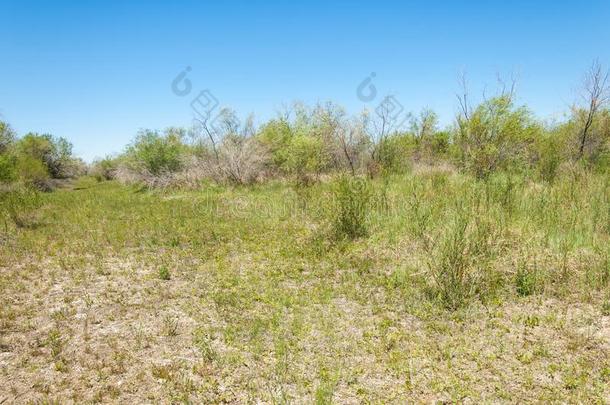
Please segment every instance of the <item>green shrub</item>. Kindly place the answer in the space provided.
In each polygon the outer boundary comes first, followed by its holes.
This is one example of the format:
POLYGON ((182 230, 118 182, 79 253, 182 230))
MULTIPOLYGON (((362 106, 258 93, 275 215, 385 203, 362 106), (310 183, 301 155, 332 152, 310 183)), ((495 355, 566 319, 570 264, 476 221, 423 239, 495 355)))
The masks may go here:
POLYGON ((377 147, 376 160, 381 166, 384 173, 405 173, 410 167, 410 159, 416 147, 415 139, 409 134, 396 134, 387 137, 380 141, 379 145, 377 147))
POLYGON ((533 294, 538 291, 539 288, 538 283, 539 285, 538 275, 536 271, 528 268, 525 266, 519 266, 515 275, 515 285, 517 293, 522 296, 528 296, 533 294))
POLYGON ((177 172, 182 166, 182 156, 186 149, 179 134, 169 130, 163 135, 155 131, 144 130, 140 132, 131 146, 127 148, 126 158, 130 165, 134 168, 145 171, 155 176, 165 173, 177 172))
POLYGON ((167 266, 161 266, 158 270, 158 274, 160 279, 166 281, 171 279, 171 275, 169 270, 167 266))
POLYGON ((16 160, 14 156, 7 154, 0 154, 0 183, 8 183, 16 180, 17 175, 16 166, 16 160))
POLYGON ((487 177, 496 170, 512 170, 524 168, 529 160, 528 147, 540 132, 541 128, 534 120, 531 113, 525 107, 515 108, 511 97, 506 95, 487 100, 476 108, 468 117, 460 116, 458 120, 456 139, 459 162, 466 170, 472 172, 476 177, 481 178, 487 177))
POLYGON ((73 164, 72 149, 72 145, 64 138, 57 138, 47 134, 41 135, 34 133, 28 133, 16 143, 15 147, 16 153, 19 159, 36 160, 42 163, 45 167, 46 171, 50 177, 58 179, 70 177, 73 164))
POLYGON ((95 161, 92 165, 88 173, 98 181, 111 180, 114 178, 116 171, 118 167, 117 160, 107 157, 106 158, 95 161))
POLYGON ((41 205, 41 198, 39 193, 35 188, 23 185, 14 185, 0 191, 0 213, 4 220, 5 232, 8 227, 9 221, 19 228, 31 227, 35 225, 37 221, 36 214, 41 205))
POLYGON ((367 232, 367 217, 372 195, 370 182, 364 178, 358 177, 352 177, 344 175, 339 178, 336 182, 333 189, 335 206, 333 220, 335 232, 338 237, 346 237, 352 239, 359 237, 365 236, 367 232))
POLYGON ((22 155, 17 158, 16 171, 18 178, 26 185, 35 187, 40 190, 47 191, 51 189, 49 182, 50 177, 46 165, 40 160, 28 155, 22 155))
POLYGON ((0 155, 6 153, 15 141, 16 137, 15 133, 8 123, 0 121, 0 155))
POLYGON ((460 203, 452 212, 447 224, 438 236, 436 241, 428 244, 428 264, 434 283, 432 291, 433 295, 438 298, 445 308, 452 310, 460 308, 475 296, 483 299, 498 287, 498 281, 491 272, 490 262, 494 252, 493 236, 493 226, 489 221, 485 221, 477 214, 460 203))
POLYGON ((289 157, 288 150, 293 134, 289 123, 284 120, 273 120, 263 126, 258 136, 262 144, 268 149, 271 154, 271 159, 275 168, 286 168, 286 163, 289 157))
POLYGON ((560 164, 568 158, 569 153, 566 149, 566 136, 564 131, 561 127, 550 129, 537 138, 533 145, 533 157, 534 169, 539 178, 544 181, 550 183, 554 182, 559 173, 560 164))
POLYGON ((292 137, 285 151, 285 158, 283 168, 289 173, 295 175, 298 181, 308 183, 311 179, 311 177, 319 175, 329 164, 329 158, 325 150, 325 146, 321 138, 308 135, 297 135, 292 137))

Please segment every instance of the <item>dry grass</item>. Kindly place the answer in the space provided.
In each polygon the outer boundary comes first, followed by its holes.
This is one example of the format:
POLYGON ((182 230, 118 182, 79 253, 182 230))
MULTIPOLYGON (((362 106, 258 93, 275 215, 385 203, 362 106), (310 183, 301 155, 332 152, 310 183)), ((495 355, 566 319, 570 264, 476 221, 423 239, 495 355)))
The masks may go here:
POLYGON ((63 403, 176 403, 241 403, 482 402, 610 402, 610 320, 608 280, 608 192, 603 179, 593 178, 578 186, 520 184, 510 192, 500 178, 487 192, 490 204, 478 205, 464 196, 485 193, 485 186, 456 174, 429 172, 374 185, 377 193, 383 192, 387 201, 369 213, 368 236, 354 240, 335 240, 325 208, 333 188, 323 184, 298 193, 280 184, 241 189, 211 188, 204 191, 161 194, 105 183, 84 183, 75 189, 45 195, 39 227, 11 229, 0 250, 0 403, 56 402, 63 403), (488 226, 484 239, 474 229, 466 231, 471 251, 476 240, 491 241, 463 269, 478 276, 475 291, 452 310, 446 308, 432 273, 442 270, 427 258, 444 253, 443 237, 455 201, 459 199, 488 226), (418 210, 411 199, 426 201, 418 210))

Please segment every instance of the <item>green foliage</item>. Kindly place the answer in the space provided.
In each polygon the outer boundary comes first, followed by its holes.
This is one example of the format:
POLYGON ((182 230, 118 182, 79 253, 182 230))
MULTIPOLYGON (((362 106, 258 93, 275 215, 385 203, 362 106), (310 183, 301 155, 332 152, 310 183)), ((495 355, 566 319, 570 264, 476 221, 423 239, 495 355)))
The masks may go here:
POLYGON ((89 174, 93 176, 97 181, 111 180, 114 178, 116 171, 118 167, 118 160, 107 156, 106 158, 95 161, 92 165, 90 169, 89 174))
POLYGON ((16 137, 15 133, 8 123, 0 121, 0 155, 5 154, 12 145, 15 141, 16 137))
POLYGON ((0 213, 3 217, 6 229, 9 221, 19 228, 23 228, 33 226, 36 222, 36 212, 41 205, 41 199, 39 193, 35 188, 21 185, 14 185, 0 191, 0 213))
POLYGON ((333 223, 336 235, 341 238, 346 237, 352 239, 367 235, 367 218, 372 196, 372 189, 369 181, 364 178, 343 175, 336 182, 333 189, 333 194, 335 205, 333 216, 333 223))
POLYGON ((531 114, 525 107, 516 108, 513 103, 512 98, 508 96, 500 96, 486 101, 481 104, 467 117, 463 116, 459 117, 456 139, 457 143, 460 163, 465 169, 471 172, 478 178, 483 178, 497 170, 513 170, 525 167, 529 159, 528 152, 528 145, 532 143, 541 130, 540 126, 536 123, 531 114))
POLYGON ((0 183, 9 183, 17 179, 16 163, 16 159, 13 155, 5 154, 0 154, 0 183))
POLYGON ((423 140, 423 146, 428 152, 431 157, 442 157, 446 156, 449 150, 451 143, 451 135, 449 131, 440 131, 433 133, 430 137, 423 140))
POLYGON ((410 165, 410 158, 413 154, 416 148, 416 142, 412 135, 408 134, 393 134, 381 140, 378 146, 377 159, 385 173, 403 173, 409 169, 410 165))
POLYGON ((34 186, 41 190, 47 190, 51 187, 47 184, 50 177, 47 166, 40 160, 32 156, 24 154, 17 157, 15 168, 19 179, 24 183, 28 185, 34 186))
POLYGON ((160 268, 159 266, 158 272, 159 278, 166 281, 171 279, 171 275, 168 267, 166 266, 161 266, 160 268))
POLYGON ((535 160, 535 168, 539 177, 546 182, 552 183, 555 179, 558 173, 559 168, 561 164, 565 159, 565 144, 561 132, 557 130, 553 131, 554 132, 547 133, 538 138, 534 146, 536 155, 535 160))
POLYGON ((15 144, 16 151, 17 155, 20 159, 29 160, 33 159, 41 162, 46 168, 46 170, 51 177, 59 179, 69 177, 70 173, 69 171, 72 161, 72 146, 65 138, 57 138, 47 134, 41 135, 34 133, 28 133, 15 144))
POLYGON ((522 296, 528 296, 534 294, 538 289, 538 275, 536 271, 528 268, 522 265, 517 270, 515 277, 515 285, 517 293, 522 296))
POLYGON ((197 328, 193 333, 193 343, 200 353, 203 359, 208 362, 212 362, 217 358, 217 354, 212 345, 212 336, 205 330, 201 328, 197 328))
POLYGON ((144 170, 153 175, 159 175, 165 173, 177 172, 182 166, 182 158, 183 154, 186 150, 181 134, 174 131, 168 130, 163 135, 155 131, 144 130, 139 133, 134 142, 127 150, 126 154, 126 158, 133 168, 144 170))
POLYGON ((261 142, 271 153, 273 165, 277 168, 285 168, 288 157, 289 159, 288 149, 293 135, 292 130, 288 122, 284 120, 272 120, 262 127, 258 136, 261 142))
POLYGON ((491 223, 471 210, 470 201, 458 200, 454 209, 450 211, 450 217, 435 241, 426 247, 429 252, 428 263, 434 282, 433 295, 438 298, 445 308, 455 310, 463 306, 472 298, 476 296, 484 300, 487 294, 497 287, 490 271, 489 262, 494 252, 494 231, 491 223))
POLYGON ((329 158, 326 153, 325 146, 321 138, 309 135, 296 135, 290 139, 290 141, 282 154, 284 161, 283 167, 287 172, 295 175, 299 180, 308 181, 309 177, 317 175, 329 164, 329 158))

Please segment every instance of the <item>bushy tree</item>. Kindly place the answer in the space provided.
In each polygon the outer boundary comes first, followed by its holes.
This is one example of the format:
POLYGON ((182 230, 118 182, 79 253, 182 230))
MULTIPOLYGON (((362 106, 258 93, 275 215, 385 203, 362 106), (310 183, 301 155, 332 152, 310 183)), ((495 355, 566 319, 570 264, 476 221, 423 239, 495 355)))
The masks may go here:
POLYGON ((145 130, 140 131, 132 145, 127 148, 126 155, 127 164, 133 169, 137 171, 144 171, 154 176, 178 171, 182 166, 182 155, 185 150, 184 144, 182 140, 182 133, 173 129, 169 129, 162 134, 157 131, 145 130))
MULTIPOLYGON (((72 145, 65 138, 57 137, 47 134, 28 133, 15 144, 15 151, 19 161, 35 160, 42 163, 50 177, 58 179, 69 177, 71 173, 70 169, 73 164, 72 149, 72 145)), ((26 166, 31 166, 31 163, 27 163, 26 166)))
POLYGON ((8 123, 0 121, 0 155, 5 154, 13 144, 16 138, 16 134, 8 123))
POLYGON ((115 177, 118 166, 118 160, 108 156, 105 158, 96 160, 92 164, 89 169, 89 175, 95 177, 98 181, 111 180, 115 177))
POLYGON ((309 135, 297 135, 292 138, 287 146, 285 155, 286 157, 282 167, 289 173, 295 175, 298 181, 307 183, 312 180, 312 176, 317 176, 327 167, 329 160, 325 146, 321 138, 309 135))
POLYGON ((287 154, 288 146, 293 138, 293 130, 288 120, 281 118, 272 120, 265 124, 261 129, 258 135, 261 144, 265 146, 271 155, 271 163, 275 169, 279 169, 284 167, 289 156, 287 154))
POLYGON ((456 137, 456 144, 458 148, 459 162, 464 168, 480 178, 486 177, 497 169, 512 169, 523 167, 529 160, 528 147, 535 139, 541 130, 540 126, 533 118, 532 114, 524 107, 515 107, 511 95, 505 94, 485 101, 478 106, 470 113, 460 115, 457 120, 456 137))

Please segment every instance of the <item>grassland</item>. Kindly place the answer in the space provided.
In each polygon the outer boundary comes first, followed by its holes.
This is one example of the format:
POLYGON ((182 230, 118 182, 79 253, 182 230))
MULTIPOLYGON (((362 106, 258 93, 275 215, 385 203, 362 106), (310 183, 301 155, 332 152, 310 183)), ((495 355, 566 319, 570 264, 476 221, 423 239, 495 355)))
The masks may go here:
POLYGON ((606 176, 575 173, 551 185, 498 174, 482 182, 448 169, 420 168, 407 175, 383 177, 365 185, 370 192, 365 227, 356 239, 337 235, 336 216, 338 201, 333 181, 297 188, 279 181, 257 186, 225 187, 210 185, 197 191, 154 191, 83 179, 64 189, 42 195, 42 206, 26 226, 7 225, 3 232, 0 253, 0 403, 186 402, 203 403, 263 403, 522 402, 610 403, 610 179, 606 176))

